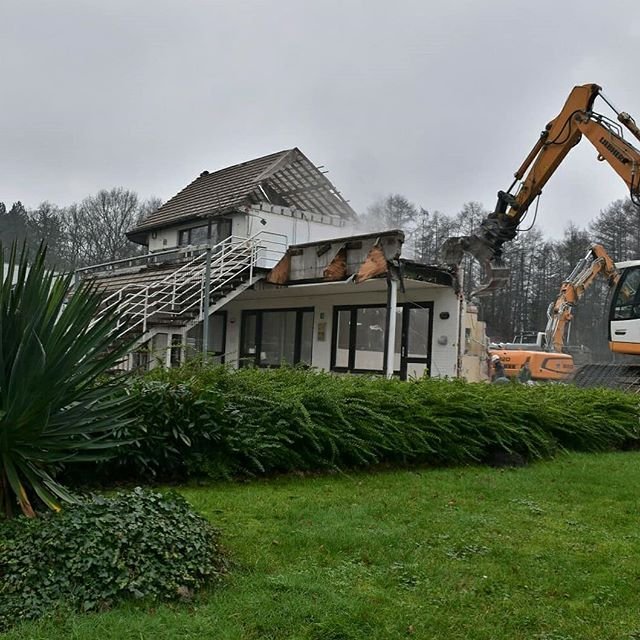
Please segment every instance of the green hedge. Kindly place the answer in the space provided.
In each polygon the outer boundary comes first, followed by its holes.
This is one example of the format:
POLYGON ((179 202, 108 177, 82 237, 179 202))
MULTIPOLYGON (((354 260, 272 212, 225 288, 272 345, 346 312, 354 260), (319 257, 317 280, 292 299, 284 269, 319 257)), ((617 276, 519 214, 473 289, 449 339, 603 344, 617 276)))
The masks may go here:
POLYGON ((67 507, 59 513, 47 513, 32 519, 22 517, 12 521, 0 521, 0 631, 19 621, 51 615, 61 610, 89 611, 105 609, 122 600, 143 598, 159 600, 187 598, 197 588, 208 582, 217 581, 226 570, 226 562, 218 544, 218 533, 178 495, 164 495, 136 489, 109 497, 97 496, 67 507))
POLYGON ((180 479, 201 475, 216 477, 365 466, 379 463, 451 465, 486 461, 497 451, 511 452, 529 460, 552 456, 558 449, 596 451, 636 446, 640 438, 638 399, 633 395, 606 390, 580 389, 565 385, 491 385, 439 379, 404 382, 377 377, 337 376, 303 369, 287 368, 264 370, 252 368, 235 371, 222 367, 199 368, 187 366, 179 369, 159 370, 133 381, 130 391, 139 398, 138 421, 118 433, 124 443, 117 457, 102 468, 102 478, 180 479))

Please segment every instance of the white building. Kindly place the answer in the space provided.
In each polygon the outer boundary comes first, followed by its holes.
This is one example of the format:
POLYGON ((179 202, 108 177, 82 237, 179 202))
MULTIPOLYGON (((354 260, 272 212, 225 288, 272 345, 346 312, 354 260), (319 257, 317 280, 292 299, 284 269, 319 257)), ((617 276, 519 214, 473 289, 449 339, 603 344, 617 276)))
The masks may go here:
POLYGON ((148 246, 148 255, 80 270, 79 276, 96 278, 105 291, 105 307, 119 311, 129 336, 137 338, 128 363, 132 367, 148 367, 161 362, 170 366, 206 349, 208 357, 237 366, 251 365, 265 367, 303 363, 326 371, 393 374, 403 378, 424 375, 456 377, 461 372, 464 336, 462 324, 464 304, 455 272, 446 268, 418 263, 402 256, 404 236, 399 230, 361 235, 354 233, 355 213, 325 175, 295 148, 200 176, 126 235, 133 241, 148 246))

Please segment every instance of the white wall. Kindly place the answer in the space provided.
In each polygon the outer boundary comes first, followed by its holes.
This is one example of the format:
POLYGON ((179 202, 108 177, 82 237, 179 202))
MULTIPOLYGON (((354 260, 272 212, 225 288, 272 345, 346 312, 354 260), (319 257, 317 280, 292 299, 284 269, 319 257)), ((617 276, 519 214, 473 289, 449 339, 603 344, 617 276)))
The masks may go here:
MULTIPOLYGON (((289 245, 352 235, 356 233, 355 229, 351 226, 340 226, 324 222, 309 220, 307 213, 303 219, 266 211, 253 215, 248 215, 241 213, 234 213, 228 216, 232 221, 232 234, 241 237, 249 237, 261 231, 285 235, 289 245), (260 219, 266 220, 266 225, 261 224, 260 219)), ((172 249, 178 245, 178 230, 198 225, 192 221, 192 223, 179 225, 166 229, 148 233, 148 246, 150 252, 172 249), (155 232, 156 238, 152 237, 155 232)))
POLYGON ((149 252, 152 252, 166 250, 176 247, 178 244, 178 227, 154 231, 148 234, 148 246, 149 252), (155 232, 157 238, 152 238, 155 232))
MULTIPOLYGON (((342 283, 253 291, 249 290, 225 306, 227 313, 227 328, 226 361, 231 364, 238 364, 242 310, 310 307, 314 307, 314 335, 312 365, 319 369, 328 370, 330 366, 333 306, 367 304, 386 304, 386 284, 382 281, 372 281, 358 285, 342 283), (319 340, 318 335, 321 323, 325 323, 324 340, 319 340)), ((411 282, 406 294, 398 292, 398 302, 433 302, 432 377, 455 377, 457 373, 459 327, 459 300, 452 288, 435 286, 424 283, 411 282), (445 319, 439 316, 443 313, 448 313, 449 317, 445 319), (439 339, 446 344, 438 344, 439 339)))
POLYGON ((435 296, 432 354, 432 377, 453 377, 457 375, 457 360, 460 323, 460 306, 461 302, 453 290, 448 287, 434 290, 440 295, 435 296), (440 314, 450 314, 447 319, 440 318, 440 314), (439 341, 446 342, 440 345, 439 341))
POLYGON ((235 214, 238 227, 240 230, 243 224, 241 217, 245 218, 244 222, 245 234, 237 234, 250 236, 262 230, 287 236, 289 245, 352 235, 356 232, 351 226, 341 226, 310 220, 306 217, 302 219, 274 213, 266 212, 254 215, 235 214), (261 224, 260 219, 267 221, 266 225, 261 224))

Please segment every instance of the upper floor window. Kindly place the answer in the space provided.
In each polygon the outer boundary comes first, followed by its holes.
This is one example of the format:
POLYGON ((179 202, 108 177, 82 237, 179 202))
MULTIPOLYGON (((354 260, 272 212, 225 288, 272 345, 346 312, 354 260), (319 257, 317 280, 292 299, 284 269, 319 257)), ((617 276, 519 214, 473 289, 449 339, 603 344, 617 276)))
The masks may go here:
MULTIPOLYGON (((206 244, 208 240, 209 230, 208 224, 179 230, 178 245, 180 246, 197 245, 206 244)), ((211 220, 211 244, 215 245, 231 235, 231 220, 226 218, 211 220)))
POLYGON ((179 230, 179 246, 195 245, 200 244, 204 244, 207 242, 208 226, 204 225, 205 226, 194 227, 187 229, 179 230))

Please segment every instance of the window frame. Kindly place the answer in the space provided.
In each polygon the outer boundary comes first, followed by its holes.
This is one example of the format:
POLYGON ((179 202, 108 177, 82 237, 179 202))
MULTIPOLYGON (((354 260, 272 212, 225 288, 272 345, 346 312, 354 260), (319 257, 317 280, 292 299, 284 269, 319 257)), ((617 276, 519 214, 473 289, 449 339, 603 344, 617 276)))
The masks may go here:
MULTIPOLYGON (((633 297, 626 304, 618 304, 619 298, 624 287, 627 283, 628 279, 640 272, 640 266, 635 266, 626 268, 612 295, 609 313, 609 322, 621 322, 640 319, 640 286, 635 288, 633 297), (629 317, 621 317, 620 309, 628 308, 630 312, 629 317)), ((608 339, 611 340, 611 335, 608 339)))
MULTIPOLYGON (((402 309, 402 313, 399 319, 401 329, 400 350, 400 369, 394 369, 394 375, 399 375, 403 380, 406 376, 407 364, 411 362, 426 362, 427 372, 431 370, 433 339, 434 301, 426 301, 424 302, 404 302, 396 304, 396 309, 402 309), (407 355, 408 341, 409 315, 405 311, 412 309, 429 309, 429 323, 427 341, 427 355, 423 358, 410 357, 407 355)), ((387 308, 387 303, 355 304, 354 305, 337 305, 333 306, 330 364, 330 370, 337 373, 374 374, 384 375, 386 372, 387 358, 386 348, 383 353, 383 369, 364 369, 355 367, 357 339, 357 310, 362 309, 374 309, 387 308), (349 324, 348 359, 346 367, 336 365, 338 336, 338 316, 341 311, 350 311, 349 324)), ((385 328, 385 346, 388 327, 387 322, 385 328)))
MULTIPOLYGON (((314 348, 315 312, 315 307, 287 307, 282 308, 248 309, 242 311, 241 316, 239 352, 239 367, 254 366, 261 368, 279 368, 283 364, 269 364, 260 362, 260 355, 262 351, 262 344, 263 314, 275 312, 296 312, 293 362, 288 364, 295 366, 301 363, 303 314, 312 313, 311 342, 310 358, 312 361, 314 348), (247 337, 246 330, 247 318, 255 315, 255 334, 254 339, 256 353, 252 354, 244 351, 245 338, 247 337)), ((312 362, 302 363, 311 366, 312 362)))
MULTIPOLYGON (((223 309, 210 314, 209 322, 216 316, 222 318, 222 337, 221 341, 222 345, 222 351, 218 351, 208 350, 208 357, 216 358, 220 358, 220 364, 224 364, 227 351, 227 334, 228 314, 227 310, 223 309)), ((185 350, 186 348, 186 342, 188 339, 187 332, 185 335, 185 350)), ((194 349, 196 353, 202 350, 194 349)))
POLYGON ((220 227, 226 224, 228 225, 229 234, 223 238, 216 241, 216 244, 233 235, 233 223, 232 218, 226 217, 210 219, 206 224, 194 224, 190 226, 178 229, 178 247, 187 247, 192 245, 192 231, 195 229, 206 228, 206 235, 207 239, 212 238, 213 227, 216 226, 216 233, 218 233, 220 227), (181 239, 185 233, 187 240, 186 244, 182 243, 181 239))

